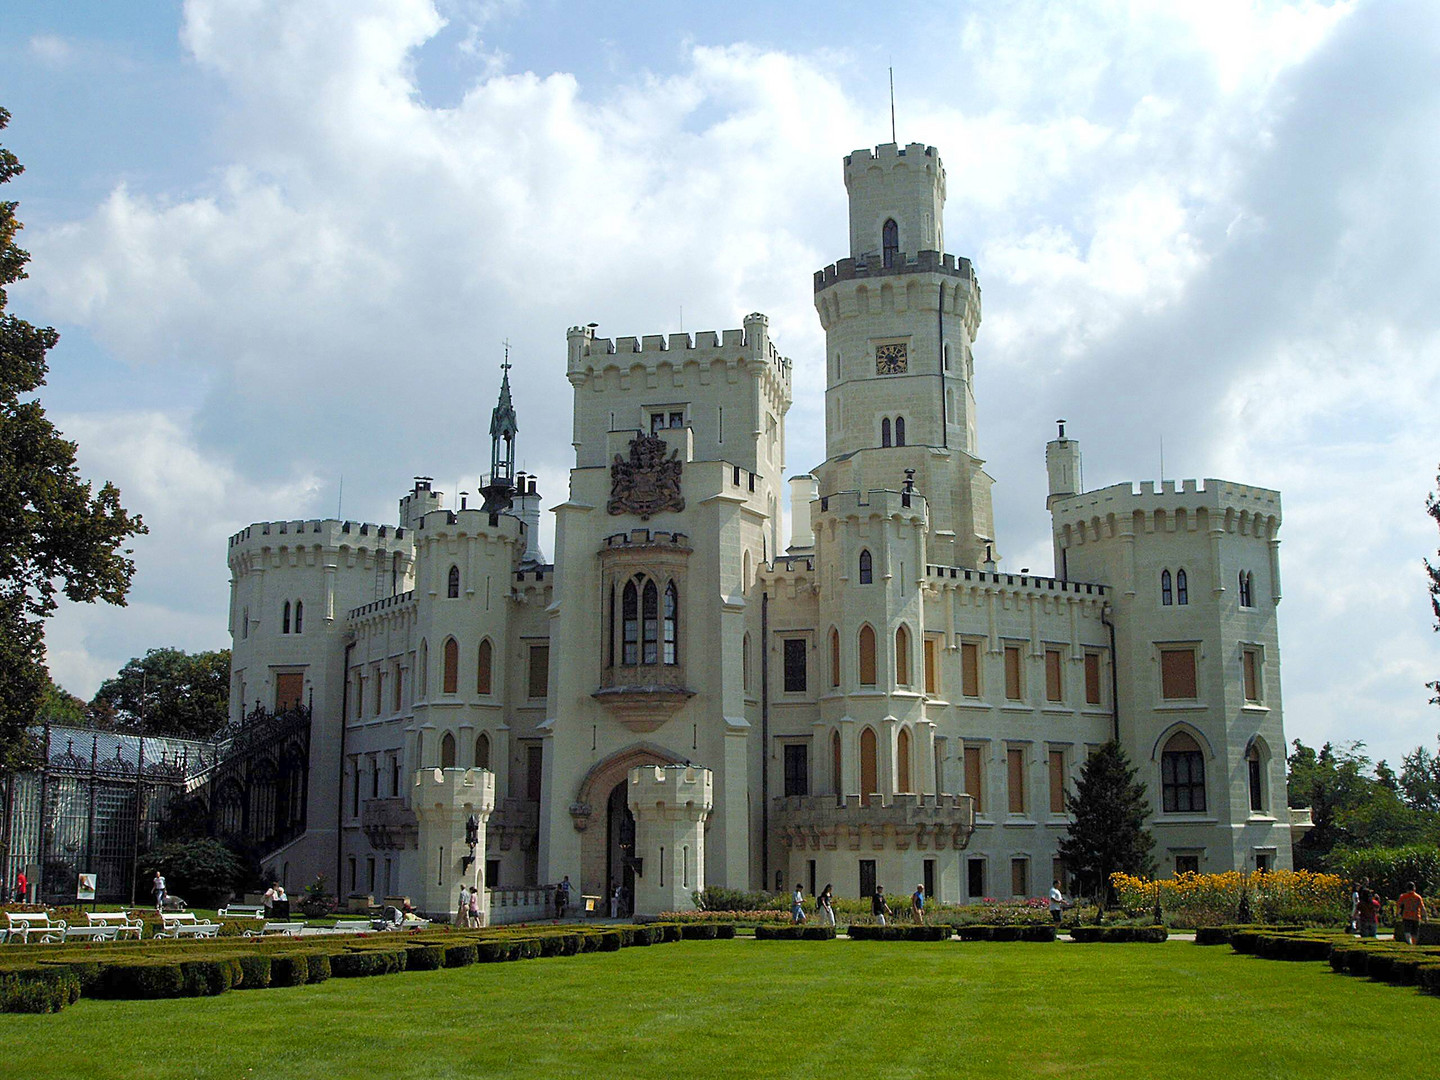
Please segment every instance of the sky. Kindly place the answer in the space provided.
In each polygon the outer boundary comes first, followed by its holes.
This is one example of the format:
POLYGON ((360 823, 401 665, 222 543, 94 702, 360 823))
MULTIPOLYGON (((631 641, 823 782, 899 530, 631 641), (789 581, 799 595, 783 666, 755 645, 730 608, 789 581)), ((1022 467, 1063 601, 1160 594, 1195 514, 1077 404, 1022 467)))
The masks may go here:
POLYGON ((228 645, 226 537, 252 521, 335 516, 390 523, 413 475, 430 475, 447 494, 476 489, 488 461, 487 427, 507 339, 520 424, 517 459, 552 505, 564 499, 571 456, 565 329, 593 321, 605 337, 733 328, 759 310, 796 370, 786 469, 801 474, 823 460, 823 337, 812 307, 812 272, 848 254, 842 156, 890 140, 889 69, 893 66, 897 138, 937 146, 947 170, 946 247, 973 260, 984 292, 975 371, 980 450, 995 481, 996 531, 1009 568, 1051 569, 1043 451, 1059 416, 1083 446, 1086 484, 1214 476, 1283 492, 1281 642, 1286 737, 1311 743, 1358 740, 1391 763, 1440 732, 1424 683, 1440 674, 1422 559, 1437 552, 1437 530, 1423 509, 1440 461, 1433 414, 1440 383, 1440 8, 1432 3, 1065 2, 715 4, 537 0, 7 0, 0 28, 0 101, 14 116, 2 139, 28 168, 2 195, 19 200, 31 277, 11 290, 10 312, 61 331, 42 400, 94 481, 113 480, 152 530, 134 544, 137 572, 127 608, 65 606, 48 628, 49 666, 60 684, 86 698, 129 658, 162 644, 198 650, 228 645))

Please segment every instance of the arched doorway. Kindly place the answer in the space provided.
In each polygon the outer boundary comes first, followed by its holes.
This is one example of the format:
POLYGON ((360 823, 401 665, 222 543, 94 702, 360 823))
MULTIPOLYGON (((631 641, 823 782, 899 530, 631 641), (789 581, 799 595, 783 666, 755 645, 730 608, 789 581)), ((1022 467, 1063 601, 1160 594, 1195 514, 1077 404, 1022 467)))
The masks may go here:
MULTIPOLYGON (((627 788, 629 771, 636 766, 679 764, 684 758, 655 743, 641 742, 628 746, 592 766, 579 784, 574 805, 584 810, 575 816, 575 826, 580 833, 580 892, 606 896, 606 911, 612 874, 616 883, 622 883, 623 861, 617 857, 618 832, 627 820, 633 822, 628 811, 627 788)), ((552 866, 551 871, 557 876, 566 870, 552 866)), ((633 879, 628 882, 629 893, 633 898, 633 879)), ((633 845, 633 832, 627 842, 633 845)))
POLYGON ((629 779, 622 779, 612 790, 607 802, 607 842, 606 905, 616 885, 621 887, 620 901, 616 913, 624 918, 633 911, 635 880, 633 861, 636 829, 634 817, 628 806, 627 789, 629 779))

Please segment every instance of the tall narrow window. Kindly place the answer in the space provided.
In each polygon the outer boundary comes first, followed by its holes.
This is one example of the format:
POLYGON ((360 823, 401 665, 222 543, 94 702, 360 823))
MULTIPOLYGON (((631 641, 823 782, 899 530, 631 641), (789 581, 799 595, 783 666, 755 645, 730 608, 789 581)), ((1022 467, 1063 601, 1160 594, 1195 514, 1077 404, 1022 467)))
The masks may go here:
POLYGON ((289 634, 291 631, 291 606, 290 601, 286 600, 283 605, 282 612, 282 634, 289 634))
POLYGON ((1176 572, 1176 599, 1177 605, 1181 606, 1188 605, 1188 578, 1185 570, 1182 568, 1176 572))
POLYGON ((975 814, 979 815, 983 813, 983 772, 980 746, 964 747, 963 755, 964 767, 965 791, 973 798, 975 814))
POLYGON ((1244 700, 1248 703, 1258 703, 1260 699, 1260 687, 1258 653, 1253 649, 1244 649, 1242 653, 1242 667, 1244 700))
POLYGON ((938 696, 939 690, 939 673, 937 655, 938 643, 936 638, 926 637, 923 643, 924 681, 925 694, 932 696, 938 696))
POLYGON ((870 584, 873 580, 873 562, 871 552, 867 549, 862 549, 859 556, 859 584, 870 584))
POLYGON ((1046 676, 1046 701, 1057 703, 1063 701, 1063 671, 1062 654, 1059 649, 1046 649, 1045 654, 1046 676))
POLYGON ((805 796, 809 794, 808 773, 808 746, 803 743, 786 743, 783 750, 784 758, 784 796, 805 796))
POLYGON ((894 444, 898 447, 906 445, 906 427, 904 417, 896 417, 894 424, 894 444))
POLYGON ((1019 646, 1006 646, 1004 650, 1005 692, 1007 700, 1018 701, 1022 699, 1022 685, 1021 652, 1019 646))
POLYGON ((843 793, 843 770, 842 743, 840 733, 836 730, 832 733, 831 744, 831 774, 833 793, 838 795, 843 793))
POLYGON ((806 657, 807 645, 806 640, 799 638, 788 638, 783 640, 783 686, 786 693, 804 692, 807 687, 806 657))
POLYGON ((297 600, 295 605, 294 626, 294 633, 299 634, 303 632, 303 618, 304 612, 303 601, 297 600))
POLYGON ((658 662, 658 590, 653 581, 647 581, 642 591, 642 664, 653 665, 658 662))
POLYGON ((979 663, 979 647, 977 643, 971 642, 962 642, 961 647, 962 673, 962 696, 973 698, 980 696, 979 663))
POLYGON ((744 690, 748 692, 751 687, 750 636, 747 632, 742 639, 741 657, 742 675, 742 685, 744 690))
POLYGON ((419 680, 415 697, 422 699, 429 695, 428 679, 428 644, 423 638, 420 644, 418 661, 419 671, 419 680))
POLYGON ((896 751, 897 775, 896 793, 908 793, 913 790, 912 775, 912 768, 911 735, 907 729, 902 728, 897 736, 896 751))
POLYGON ((1246 754, 1250 809, 1252 813, 1262 813, 1265 808, 1263 776, 1263 762, 1258 748, 1252 744, 1246 754))
POLYGON ((882 228, 882 250, 884 267, 892 267, 899 249, 898 234, 898 227, 893 218, 886 220, 882 228))
POLYGON ((860 629, 858 640, 858 656, 859 678, 860 684, 873 686, 877 683, 876 672, 876 645, 875 634, 872 628, 867 625, 860 629))
POLYGON ((892 443, 891 420, 887 417, 882 419, 881 426, 881 447, 890 447, 892 443))
POLYGON ((622 600, 622 665, 633 666, 639 662, 639 624, 638 589, 633 580, 625 584, 622 600))
POLYGON ((477 673, 476 690, 477 694, 488 695, 492 693, 492 683, 493 649, 489 639, 485 639, 480 644, 477 657, 477 673))
POLYGON ((477 737, 475 749, 475 767, 486 770, 490 769, 490 741, 487 733, 482 733, 477 737))
POLYGON ((458 688, 458 645, 454 638, 447 638, 443 647, 443 681, 442 692, 449 694, 457 693, 458 688))
POLYGON ((895 637, 895 672, 897 685, 909 685, 911 681, 910 648, 910 636, 907 628, 902 625, 897 629, 895 637))
POLYGON ((454 768, 456 764, 456 741, 452 733, 446 732, 441 741, 440 758, 440 767, 445 768, 454 768))
POLYGON ((1065 775, 1064 752, 1060 750, 1050 750, 1048 754, 1049 806, 1051 815, 1061 815, 1065 813, 1065 775))
POLYGON ((1253 607, 1253 573, 1245 571, 1241 571, 1239 577, 1240 607, 1253 607))
POLYGON ((457 565, 452 565, 449 569, 447 583, 447 598, 455 599, 459 597, 460 585, 460 572, 457 565))
POLYGON ((401 711, 403 707, 403 679, 402 670, 397 663, 394 671, 393 676, 393 708, 395 712, 401 711))
POLYGON ((663 659, 665 664, 674 665, 678 663, 678 639, 677 635, 678 595, 676 585, 672 582, 667 585, 664 596, 663 643, 663 659))
POLYGON ((860 739, 860 772, 862 805, 870 806, 871 796, 878 793, 877 748, 877 739, 874 729, 867 727, 862 731, 860 739))
POLYGON ((839 687, 841 679, 841 663, 840 640, 838 631, 832 627, 829 637, 830 669, 830 687, 839 687))
POLYGON ((617 634, 617 617, 619 613, 617 606, 617 589, 613 582, 610 587, 608 599, 608 620, 606 624, 606 667, 613 667, 615 660, 615 649, 617 634))
POLYGON ((1008 811, 1012 814, 1024 814, 1026 806, 1024 751, 1019 748, 1008 748, 1007 753, 1007 777, 1008 811))
POLYGON ((1169 569, 1163 569, 1161 576, 1161 603, 1165 606, 1169 606, 1173 604, 1172 578, 1169 569))
POLYGON ((1203 755, 1199 745, 1191 735, 1180 731, 1168 741, 1162 754, 1162 794, 1164 811, 1172 813, 1197 813, 1206 811, 1205 777, 1203 755))
POLYGON ((1102 703, 1101 688, 1101 659, 1100 654, 1091 652, 1085 654, 1085 691, 1087 704, 1098 705, 1102 703))
POLYGON ((532 645, 529 651, 528 689, 530 698, 545 698, 548 694, 548 677, 549 645, 532 645))

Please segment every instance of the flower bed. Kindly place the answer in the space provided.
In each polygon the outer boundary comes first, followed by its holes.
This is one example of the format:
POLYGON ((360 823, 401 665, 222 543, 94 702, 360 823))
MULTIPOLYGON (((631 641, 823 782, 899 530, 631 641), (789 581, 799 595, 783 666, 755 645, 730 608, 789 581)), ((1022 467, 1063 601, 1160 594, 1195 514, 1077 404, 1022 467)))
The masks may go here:
POLYGON ((1293 923, 1324 926, 1341 926, 1347 921, 1351 909, 1349 884, 1335 874, 1275 870, 1267 873, 1243 875, 1236 871, 1214 874, 1182 873, 1168 879, 1154 880, 1116 873, 1110 878, 1122 909, 1132 917, 1153 911, 1157 898, 1167 922, 1174 927, 1195 929, 1246 920, 1245 904, 1259 921, 1270 923, 1293 923))

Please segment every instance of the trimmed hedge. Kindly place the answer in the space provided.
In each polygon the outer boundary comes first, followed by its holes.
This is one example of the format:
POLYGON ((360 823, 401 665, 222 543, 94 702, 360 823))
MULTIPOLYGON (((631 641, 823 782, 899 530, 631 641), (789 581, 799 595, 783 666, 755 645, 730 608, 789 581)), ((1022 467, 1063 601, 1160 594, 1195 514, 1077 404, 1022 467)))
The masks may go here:
POLYGON ((835 928, 829 925, 817 926, 795 925, 769 925, 761 924, 756 926, 755 933, 756 940, 800 940, 813 941, 834 940, 836 936, 835 928))
POLYGON ((852 924, 847 929, 847 936, 855 940, 908 941, 922 941, 935 942, 948 940, 951 934, 951 927, 947 925, 858 925, 852 924))
POLYGON ((1196 928, 1195 944, 1200 945, 1219 945, 1230 944, 1233 935, 1238 932, 1250 931, 1286 934, 1302 932, 1305 928, 1299 925, 1231 924, 1226 925, 1196 928))
POLYGON ((990 925, 976 924, 956 927, 955 932, 961 941, 1038 942, 1055 942, 1057 935, 1056 927, 1052 924, 1030 924, 990 925))
POLYGON ((239 989, 267 989, 271 984, 273 958, 268 955, 255 953, 241 955, 237 958, 241 969, 241 979, 235 986, 239 989))
POLYGON ((27 1013, 48 1013, 57 1012, 78 999, 81 993, 80 979, 72 972, 55 966, 34 965, 0 972, 0 1012, 27 1013))
POLYGON ((1151 926, 1081 926, 1073 928, 1070 932, 1073 941, 1087 943, 1095 942, 1114 943, 1160 943, 1168 940, 1168 929, 1162 925, 1151 926))
POLYGON ((337 978, 358 977, 396 973, 406 970, 407 951, 403 949, 395 950, 365 949, 337 953, 330 957, 330 974, 337 978))

